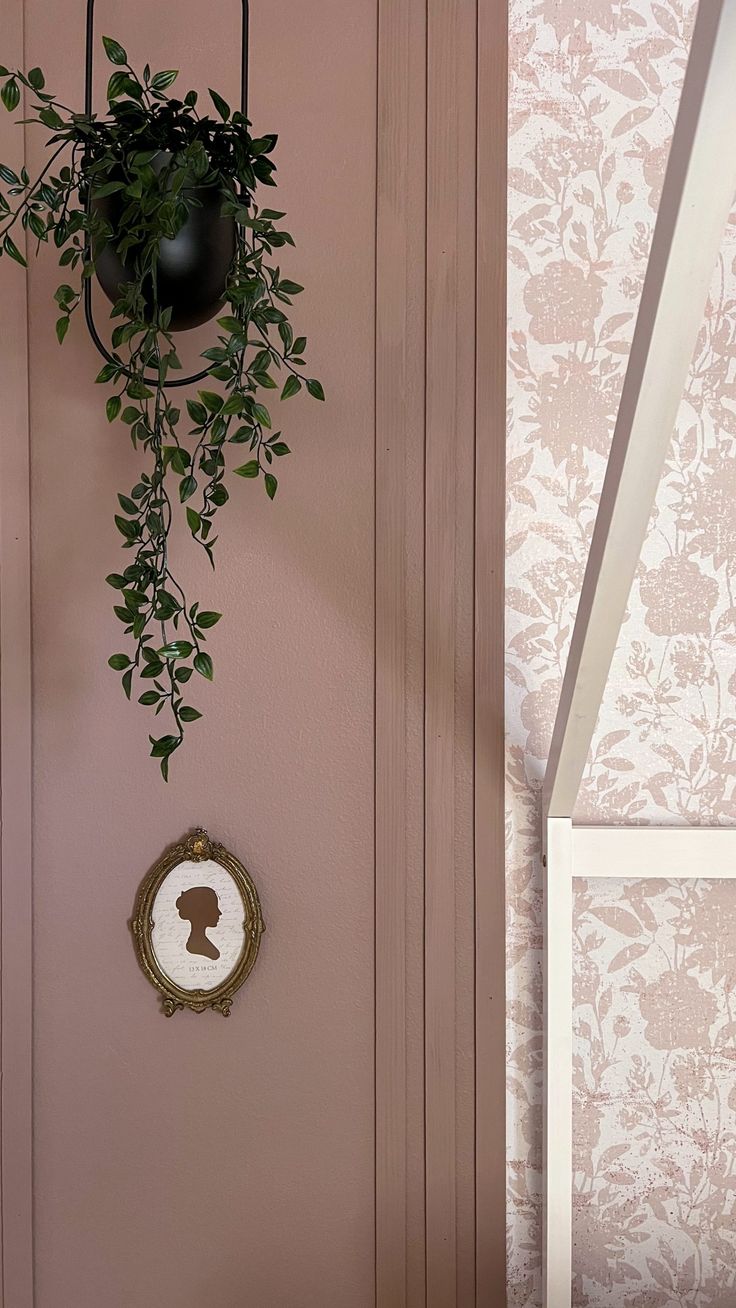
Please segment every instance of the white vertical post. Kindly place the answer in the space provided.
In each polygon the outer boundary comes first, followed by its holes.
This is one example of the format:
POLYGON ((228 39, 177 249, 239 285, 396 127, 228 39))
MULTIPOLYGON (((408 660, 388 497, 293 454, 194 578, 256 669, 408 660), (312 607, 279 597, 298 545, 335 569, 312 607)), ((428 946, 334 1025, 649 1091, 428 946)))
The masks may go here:
POLYGON ((573 868, 572 823, 570 818, 557 817, 546 820, 546 865, 544 869, 545 966, 544 1017, 544 1129, 543 1308, 570 1308, 572 1271, 572 902, 573 868))

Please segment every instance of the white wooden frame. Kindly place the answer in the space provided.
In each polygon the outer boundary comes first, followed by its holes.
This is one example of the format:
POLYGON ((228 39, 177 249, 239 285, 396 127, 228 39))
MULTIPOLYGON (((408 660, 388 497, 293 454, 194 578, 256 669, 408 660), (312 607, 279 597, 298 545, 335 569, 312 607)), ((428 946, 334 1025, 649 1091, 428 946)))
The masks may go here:
POLYGON ((545 911, 545 1104, 543 1263, 543 1308, 570 1308, 572 1275, 572 898, 574 877, 699 877, 736 879, 736 829, 690 828, 574 827, 572 816, 611 663, 705 307, 708 292, 736 188, 736 0, 701 0, 622 396, 563 684, 544 785, 545 911))
POLYGON ((681 879, 736 880, 736 828, 599 827, 575 826, 569 818, 551 818, 548 823, 547 865, 545 869, 546 936, 546 1026, 544 1288, 544 1308, 570 1308, 572 1273, 572 1101, 573 1079, 573 892, 575 879, 681 879))

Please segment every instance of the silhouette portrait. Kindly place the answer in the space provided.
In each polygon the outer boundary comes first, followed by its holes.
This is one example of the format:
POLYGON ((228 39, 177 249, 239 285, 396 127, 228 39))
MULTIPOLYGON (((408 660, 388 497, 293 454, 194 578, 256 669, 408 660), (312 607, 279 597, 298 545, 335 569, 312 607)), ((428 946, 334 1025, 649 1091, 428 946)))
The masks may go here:
POLYGON ((191 929, 186 946, 188 952, 215 960, 220 958, 220 951, 206 935, 206 930, 218 926, 221 915, 217 893, 211 887, 201 886, 188 888, 180 894, 176 901, 179 916, 190 923, 191 929))

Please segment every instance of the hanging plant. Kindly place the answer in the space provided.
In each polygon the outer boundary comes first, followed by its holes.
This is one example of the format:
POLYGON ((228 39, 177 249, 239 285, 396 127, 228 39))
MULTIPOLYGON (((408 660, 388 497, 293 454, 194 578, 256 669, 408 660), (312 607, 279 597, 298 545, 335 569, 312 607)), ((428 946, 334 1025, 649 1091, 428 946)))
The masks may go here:
POLYGON ((8 112, 19 108, 22 83, 33 102, 27 119, 50 130, 48 161, 36 181, 0 163, 0 254, 27 265, 12 232, 20 226, 37 250, 51 239, 71 280, 58 287, 56 335, 63 342, 86 283, 95 273, 112 303, 112 353, 96 380, 110 388, 105 411, 110 422, 120 419, 149 461, 136 484, 119 498, 115 523, 132 558, 127 568, 106 578, 121 600, 113 609, 130 639, 129 649, 108 659, 129 699, 135 689, 140 703, 171 717, 169 733, 148 738, 166 780, 170 758, 182 743, 185 725, 202 716, 191 702, 187 684, 195 673, 212 681, 213 662, 203 645, 221 615, 191 603, 171 567, 170 534, 176 502, 182 505, 191 535, 214 565, 214 518, 229 498, 226 447, 240 447, 234 476, 261 481, 270 500, 277 494, 276 463, 290 452, 260 393, 279 388, 282 401, 305 389, 319 401, 325 398, 319 381, 303 376, 306 337, 295 335, 286 310, 303 287, 282 276, 273 252, 294 241, 278 224, 284 214, 254 204, 257 184, 273 186, 275 135, 252 137, 248 119, 210 89, 216 117, 200 116, 195 91, 177 100, 166 93, 178 75, 174 70, 136 75, 121 44, 103 37, 107 57, 115 67, 107 88, 106 116, 73 112, 47 91, 40 68, 25 73, 0 66, 1 99, 8 112), (181 366, 173 333, 208 320, 219 311, 217 337, 204 353, 203 388, 186 401, 187 423, 166 388, 181 366))

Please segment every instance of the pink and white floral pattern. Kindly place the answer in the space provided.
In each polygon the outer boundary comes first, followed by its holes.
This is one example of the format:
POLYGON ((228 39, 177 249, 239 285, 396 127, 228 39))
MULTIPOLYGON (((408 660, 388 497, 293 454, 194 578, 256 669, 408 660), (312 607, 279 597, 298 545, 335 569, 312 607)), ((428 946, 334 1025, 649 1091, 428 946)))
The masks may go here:
POLYGON ((699 881, 579 882, 575 905, 574 1193, 573 1198, 574 1262, 573 1304, 582 1308, 672 1308, 676 1305, 721 1306, 736 1304, 736 1247, 734 1166, 736 1159, 736 1007, 732 997, 736 974, 736 897, 730 883, 699 881))
MULTIPOLYGON (((540 1304, 541 938, 539 789, 645 268, 696 8, 692 0, 510 0, 511 46, 509 218, 510 261, 508 535, 508 844, 509 1304, 516 1308, 540 1304)), ((734 1207, 736 1128, 736 889, 726 883, 581 883, 576 903, 574 1303, 591 1308, 732 1308, 736 1305, 734 1207)), ((736 270, 736 228, 726 234, 679 419, 608 687, 576 814, 579 820, 708 823, 736 821, 736 270)))

